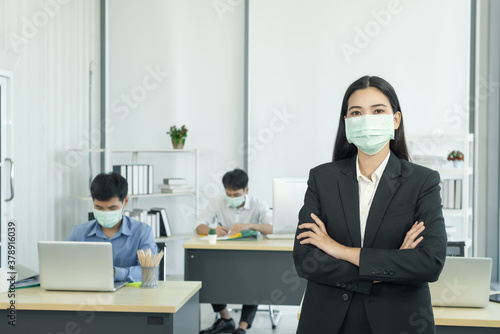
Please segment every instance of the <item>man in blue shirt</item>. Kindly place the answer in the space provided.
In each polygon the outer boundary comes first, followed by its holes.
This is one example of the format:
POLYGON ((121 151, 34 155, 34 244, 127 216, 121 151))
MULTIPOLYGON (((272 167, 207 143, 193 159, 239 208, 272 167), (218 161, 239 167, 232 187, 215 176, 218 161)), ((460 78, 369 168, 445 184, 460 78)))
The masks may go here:
POLYGON ((141 281, 141 270, 137 255, 137 250, 141 249, 145 250, 150 249, 156 255, 157 248, 151 227, 122 214, 128 203, 128 183, 120 174, 112 172, 107 174, 101 173, 94 178, 91 185, 91 194, 93 201, 95 219, 75 226, 69 235, 67 241, 111 242, 113 254, 114 281, 141 281))

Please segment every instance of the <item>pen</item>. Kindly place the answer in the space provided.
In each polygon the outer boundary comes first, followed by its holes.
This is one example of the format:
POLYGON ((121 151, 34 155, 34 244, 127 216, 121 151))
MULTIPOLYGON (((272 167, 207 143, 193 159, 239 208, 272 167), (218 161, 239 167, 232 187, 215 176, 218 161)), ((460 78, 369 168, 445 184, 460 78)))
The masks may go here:
MULTIPOLYGON (((231 231, 232 230, 228 230, 227 235, 230 235, 231 231)), ((218 224, 219 226, 223 226, 219 221, 218 224)))

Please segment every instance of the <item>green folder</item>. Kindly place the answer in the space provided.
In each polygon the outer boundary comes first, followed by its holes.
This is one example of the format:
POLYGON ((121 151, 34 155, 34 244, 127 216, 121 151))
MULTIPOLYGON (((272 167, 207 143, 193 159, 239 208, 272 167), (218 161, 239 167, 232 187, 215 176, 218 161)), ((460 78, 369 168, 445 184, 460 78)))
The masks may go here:
POLYGON ((250 229, 246 230, 243 230, 231 237, 227 239, 219 240, 222 241, 241 240, 243 241, 248 240, 253 240, 257 239, 258 233, 258 231, 250 229))

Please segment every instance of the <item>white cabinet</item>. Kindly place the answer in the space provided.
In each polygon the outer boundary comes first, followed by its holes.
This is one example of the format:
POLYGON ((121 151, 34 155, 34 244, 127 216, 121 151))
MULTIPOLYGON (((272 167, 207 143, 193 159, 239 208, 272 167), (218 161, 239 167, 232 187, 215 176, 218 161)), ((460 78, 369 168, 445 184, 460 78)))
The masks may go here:
MULTIPOLYGON (((443 208, 447 233, 449 241, 465 241, 465 256, 472 256, 472 246, 474 229, 473 212, 473 179, 474 140, 473 133, 461 136, 444 136, 437 138, 430 136, 408 136, 407 142, 411 160, 415 163, 431 168, 439 172, 442 182, 445 187, 456 180, 461 184, 461 191, 455 193, 461 196, 461 205, 454 208, 443 208), (454 163, 446 160, 449 153, 454 150, 460 150, 464 155, 464 161, 455 166, 454 163)), ((443 205, 448 204, 448 207, 454 207, 449 203, 451 199, 443 199, 443 205)), ((444 193, 446 198, 452 190, 449 189, 445 189, 444 193)))

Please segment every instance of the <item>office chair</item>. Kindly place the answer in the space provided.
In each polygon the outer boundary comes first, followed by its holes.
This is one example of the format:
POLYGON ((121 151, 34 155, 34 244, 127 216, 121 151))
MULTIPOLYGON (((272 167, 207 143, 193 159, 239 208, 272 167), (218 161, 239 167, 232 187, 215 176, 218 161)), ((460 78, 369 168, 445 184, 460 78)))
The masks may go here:
POLYGON ((448 256, 452 256, 463 257, 466 255, 464 254, 465 242, 463 241, 448 241, 447 244, 447 250, 446 255, 448 256))

